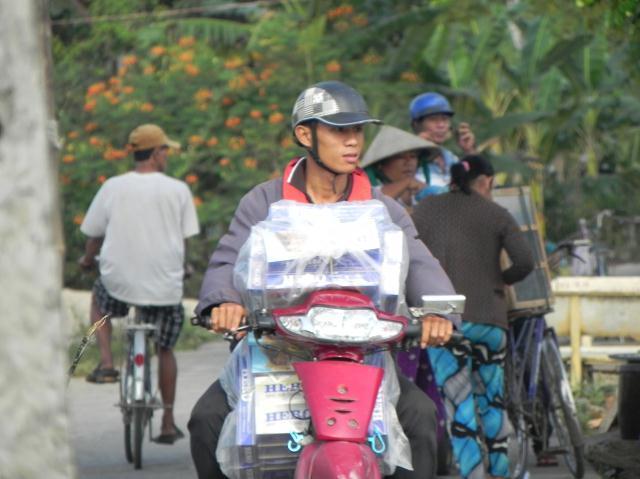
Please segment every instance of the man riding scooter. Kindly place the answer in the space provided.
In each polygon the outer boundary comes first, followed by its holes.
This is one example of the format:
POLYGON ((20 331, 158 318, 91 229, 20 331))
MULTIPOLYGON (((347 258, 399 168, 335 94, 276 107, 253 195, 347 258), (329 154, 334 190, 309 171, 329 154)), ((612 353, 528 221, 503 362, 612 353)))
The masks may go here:
MULTIPOLYGON (((204 279, 196 312, 199 316, 210 316, 213 329, 217 333, 234 332, 241 325, 245 312, 239 293, 233 286, 233 268, 240 249, 249 235, 251 227, 266 218, 271 204, 282 199, 306 203, 324 204, 345 201, 379 200, 385 205, 393 222, 403 230, 407 240, 410 259, 405 295, 409 306, 420 306, 422 296, 429 294, 453 295, 453 287, 443 270, 424 245, 416 239, 416 230, 403 208, 392 199, 372 190, 367 176, 358 166, 364 142, 363 125, 380 122, 370 116, 365 102, 359 93, 341 82, 330 81, 316 84, 304 90, 299 96, 293 108, 292 125, 296 142, 307 150, 308 156, 292 160, 285 169, 283 178, 271 180, 255 187, 241 200, 227 233, 220 241, 212 256, 204 279)), ((411 446, 413 471, 397 468, 394 478, 435 478, 436 430, 436 417, 434 405, 413 383, 400 377, 401 395, 396 407, 398 417, 411 446)), ((224 420, 229 411, 226 393, 220 382, 216 380, 194 406, 189 424, 192 456, 200 479, 224 477, 216 460, 216 448, 224 420)), ((448 341, 453 329, 453 319, 434 315, 422 317, 421 346, 441 345, 448 341)))

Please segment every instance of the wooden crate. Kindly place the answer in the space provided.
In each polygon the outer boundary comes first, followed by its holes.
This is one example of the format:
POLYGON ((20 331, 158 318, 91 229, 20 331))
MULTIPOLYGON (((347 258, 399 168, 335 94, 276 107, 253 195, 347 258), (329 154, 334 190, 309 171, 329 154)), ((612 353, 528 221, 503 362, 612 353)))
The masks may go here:
MULTIPOLYGON (((511 286, 506 286, 506 293, 510 318, 535 315, 546 314, 552 310, 553 296, 550 283, 550 275, 545 251, 538 225, 537 212, 528 187, 513 187, 511 188, 500 188, 493 190, 493 197, 494 201, 509 211, 517 222, 526 238, 534 254, 535 268, 525 279, 511 286)), ((503 251, 501 257, 501 263, 504 270, 511 264, 507 254, 503 251)))

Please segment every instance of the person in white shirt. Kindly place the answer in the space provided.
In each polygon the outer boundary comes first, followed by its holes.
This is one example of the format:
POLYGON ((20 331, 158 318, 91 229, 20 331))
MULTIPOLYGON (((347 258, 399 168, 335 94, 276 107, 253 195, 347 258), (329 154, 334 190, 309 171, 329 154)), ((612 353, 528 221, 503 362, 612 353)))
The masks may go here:
MULTIPOLYGON (((175 425, 173 414, 177 373, 177 366, 173 350, 184 320, 184 312, 182 304, 186 238, 199 233, 199 225, 192 196, 187 184, 164 174, 169 148, 180 146, 168 138, 162 129, 155 125, 147 124, 136 127, 129 136, 129 145, 133 152, 135 166, 132 171, 109 179, 104 183, 92 201, 80 229, 88 238, 80 265, 85 269, 93 268, 99 252, 99 275, 92 290, 91 322, 95 323, 104 316, 115 317, 127 316, 130 306, 137 306, 143 321, 158 324, 157 350, 159 362, 159 385, 164 405, 161 433, 155 440, 160 443, 171 444, 185 435, 175 425)), ((87 381, 97 383, 116 382, 120 373, 114 369, 111 348, 111 324, 108 319, 106 324, 96 332, 102 362, 87 377, 87 381)))

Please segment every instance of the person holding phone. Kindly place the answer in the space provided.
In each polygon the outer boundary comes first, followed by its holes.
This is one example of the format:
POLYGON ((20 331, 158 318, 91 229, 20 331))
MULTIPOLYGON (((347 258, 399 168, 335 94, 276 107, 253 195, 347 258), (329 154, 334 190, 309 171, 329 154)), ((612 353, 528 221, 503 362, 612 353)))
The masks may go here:
MULTIPOLYGON (((449 102, 443 95, 433 92, 426 92, 417 96, 411 101, 409 108, 412 128, 417 135, 436 144, 440 149, 441 155, 435 156, 429 164, 428 179, 421 169, 417 173, 416 179, 425 183, 434 188, 440 188, 442 192, 446 192, 451 181, 450 170, 451 166, 459 161, 457 156, 442 145, 452 136, 452 118, 455 113, 449 102)), ((468 123, 462 122, 457 125, 454 133, 459 147, 465 155, 476 154, 475 136, 468 123)))

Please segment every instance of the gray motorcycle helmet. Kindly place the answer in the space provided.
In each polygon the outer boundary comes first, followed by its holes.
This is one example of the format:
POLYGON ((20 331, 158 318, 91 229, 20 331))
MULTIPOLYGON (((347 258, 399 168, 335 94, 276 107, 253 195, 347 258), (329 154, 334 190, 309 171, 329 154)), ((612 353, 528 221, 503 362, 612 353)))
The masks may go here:
POLYGON ((336 81, 326 81, 312 85, 300 93, 294 105, 291 120, 293 129, 300 124, 314 120, 333 126, 343 127, 371 123, 381 123, 381 121, 372 117, 369 113, 365 100, 356 90, 342 82, 336 81))

